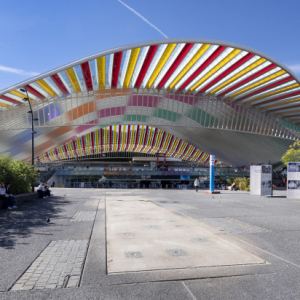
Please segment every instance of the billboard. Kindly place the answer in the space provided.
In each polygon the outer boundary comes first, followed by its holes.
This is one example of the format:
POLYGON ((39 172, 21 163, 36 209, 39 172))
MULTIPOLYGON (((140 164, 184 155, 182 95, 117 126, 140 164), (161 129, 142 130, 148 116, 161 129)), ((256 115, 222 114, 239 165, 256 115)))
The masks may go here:
POLYGON ((300 198, 300 162, 288 162, 287 169, 287 198, 291 198, 298 199, 300 198))
POLYGON ((250 195, 257 195, 261 196, 266 195, 272 195, 272 165, 257 165, 255 166, 251 166, 250 169, 250 195))

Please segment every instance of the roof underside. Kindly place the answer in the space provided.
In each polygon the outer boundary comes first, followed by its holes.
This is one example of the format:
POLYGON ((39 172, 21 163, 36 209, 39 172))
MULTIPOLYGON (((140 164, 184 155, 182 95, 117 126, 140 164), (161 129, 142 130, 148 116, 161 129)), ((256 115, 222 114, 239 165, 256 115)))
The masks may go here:
POLYGON ((19 88, 23 86, 27 88, 31 100, 38 102, 79 93, 107 89, 128 89, 168 90, 207 96, 230 100, 243 105, 249 105, 264 111, 279 114, 281 118, 288 118, 294 121, 298 121, 300 117, 300 94, 299 79, 279 63, 255 50, 239 45, 215 41, 195 40, 187 41, 166 39, 161 41, 137 44, 100 53, 46 73, 13 87, 0 91, 0 105, 4 110, 24 104, 23 99, 26 95, 19 88))
MULTIPOLYGON (((152 127, 158 130, 164 130, 174 136, 170 148, 176 147, 180 140, 191 146, 185 150, 194 154, 187 159, 206 159, 208 153, 214 153, 219 160, 233 164, 261 163, 270 161, 274 163, 279 161, 281 156, 293 141, 299 139, 300 105, 300 91, 299 80, 293 73, 280 63, 260 52, 240 45, 212 40, 192 39, 167 39, 135 44, 106 51, 84 58, 40 75, 16 85, 0 91, 0 152, 10 152, 20 159, 29 159, 31 152, 31 119, 27 114, 28 106, 23 99, 27 94, 20 89, 27 89, 34 113, 34 118, 40 119, 36 125, 35 146, 35 156, 50 155, 48 161, 53 156, 59 158, 59 146, 67 154, 61 157, 68 155, 68 147, 77 147, 93 135, 95 146, 91 145, 83 151, 101 151, 107 147, 117 147, 115 142, 96 142, 96 133, 101 127, 114 128, 123 125, 134 126, 132 139, 129 144, 124 140, 121 144, 135 147, 136 136, 140 129, 148 126, 147 135, 152 127), (74 142, 78 138, 82 139, 80 143, 74 142)), ((120 130, 110 129, 114 137, 118 136, 120 130)), ((150 142, 144 134, 142 143, 150 142)), ((74 148, 75 157, 79 152, 74 148)))

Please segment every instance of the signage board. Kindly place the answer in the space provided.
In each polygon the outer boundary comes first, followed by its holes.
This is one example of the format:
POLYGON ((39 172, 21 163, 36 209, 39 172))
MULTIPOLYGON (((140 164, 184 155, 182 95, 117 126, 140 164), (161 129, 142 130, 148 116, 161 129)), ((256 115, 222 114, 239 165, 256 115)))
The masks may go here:
POLYGON ((300 162, 288 162, 287 169, 287 198, 299 199, 300 197, 300 162))
POLYGON ((272 195, 272 165, 257 165, 255 166, 251 166, 250 169, 250 195, 257 195, 261 196, 266 195, 272 195))

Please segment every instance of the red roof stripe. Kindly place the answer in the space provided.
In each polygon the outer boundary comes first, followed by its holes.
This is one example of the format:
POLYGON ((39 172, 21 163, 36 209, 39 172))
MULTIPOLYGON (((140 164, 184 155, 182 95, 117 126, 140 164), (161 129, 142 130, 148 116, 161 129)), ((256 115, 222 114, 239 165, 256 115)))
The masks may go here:
POLYGON ((85 82, 87 90, 89 91, 93 91, 93 87, 91 75, 90 69, 89 62, 86 62, 81 64, 81 68, 85 82))
POLYGON ((118 52, 114 54, 113 66, 112 71, 112 78, 111 87, 116 88, 117 86, 119 74, 121 64, 122 56, 123 52, 118 52))
POLYGON ((281 96, 268 100, 258 103, 253 105, 253 107, 260 106, 260 105, 272 102, 286 98, 293 96, 295 96, 300 94, 300 91, 298 91, 293 93, 292 93, 281 96))
POLYGON ((276 87, 274 86, 280 85, 287 82, 294 80, 292 77, 288 77, 284 79, 267 86, 257 90, 238 99, 236 100, 239 101, 240 101, 248 98, 254 95, 270 89, 276 87))
POLYGON ((158 87, 160 88, 164 87, 163 86, 176 69, 193 46, 195 44, 187 43, 183 48, 175 60, 172 65, 164 76, 160 83, 158 87))
POLYGON ((219 46, 210 56, 193 74, 184 82, 180 88, 181 89, 183 89, 199 75, 206 67, 222 53, 227 47, 223 46, 219 46))
MULTIPOLYGON (((75 155, 78 156, 76 144, 75 139, 72 141, 75 155)), ((57 151, 56 150, 56 152, 57 152, 57 151)))
POLYGON ((222 79, 230 73, 232 72, 240 66, 246 62, 254 56, 254 54, 250 53, 247 54, 247 55, 242 58, 221 74, 218 76, 212 81, 207 85, 200 90, 200 92, 202 92, 206 90, 216 83, 217 82, 222 79))
POLYGON ((67 90, 62 81, 58 75, 59 74, 55 74, 50 76, 51 78, 61 91, 64 95, 65 95, 69 94, 68 90, 67 90))
POLYGON ((27 90, 29 92, 35 96, 43 100, 44 99, 46 98, 40 93, 29 85, 26 85, 25 87, 27 90))
POLYGON ((138 88, 139 88, 150 65, 158 47, 158 45, 151 45, 149 49, 140 72, 136 81, 135 87, 138 88))
POLYGON ((10 102, 14 104, 21 105, 22 103, 22 102, 12 99, 6 96, 2 95, 1 97, 0 95, 0 99, 2 99, 6 101, 10 102))
POLYGON ((221 93, 219 96, 224 95, 235 89, 254 79, 273 69, 277 67, 278 66, 274 64, 270 64, 270 65, 266 67, 252 75, 240 82, 236 84, 230 88, 221 93))
POLYGON ((272 113, 277 111, 281 111, 285 109, 288 110, 295 108, 296 108, 300 107, 300 105, 298 104, 290 106, 289 106, 285 108, 279 108, 271 109, 273 108, 269 109, 268 108, 268 112, 272 112, 272 113))

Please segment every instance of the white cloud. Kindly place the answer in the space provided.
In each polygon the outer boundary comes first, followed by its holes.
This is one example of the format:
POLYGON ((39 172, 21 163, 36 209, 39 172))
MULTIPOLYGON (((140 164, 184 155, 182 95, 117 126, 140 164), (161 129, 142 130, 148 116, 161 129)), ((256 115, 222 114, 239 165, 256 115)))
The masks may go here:
POLYGON ((300 74, 300 64, 297 64, 293 65, 289 65, 288 68, 296 73, 300 74))
POLYGON ((24 76, 35 76, 40 74, 36 72, 30 72, 19 69, 8 67, 0 65, 0 71, 5 72, 12 73, 24 76))
POLYGON ((155 29, 156 30, 162 35, 166 38, 168 38, 168 36, 166 35, 159 29, 149 21, 136 11, 132 8, 120 0, 117 1, 119 2, 123 5, 130 10, 139 17, 145 22, 155 29))

